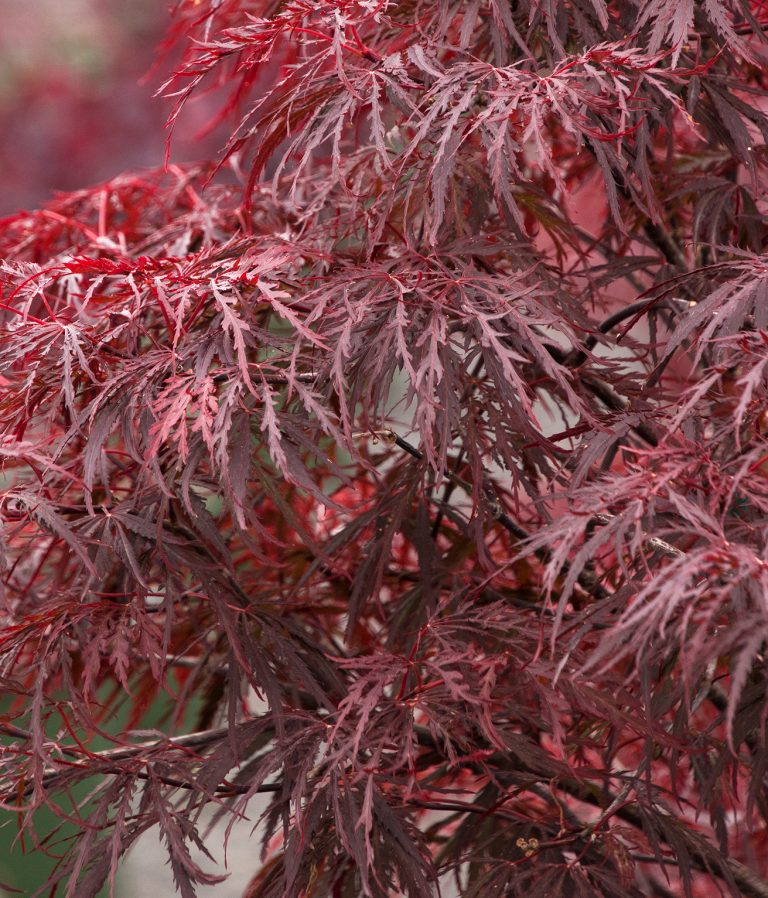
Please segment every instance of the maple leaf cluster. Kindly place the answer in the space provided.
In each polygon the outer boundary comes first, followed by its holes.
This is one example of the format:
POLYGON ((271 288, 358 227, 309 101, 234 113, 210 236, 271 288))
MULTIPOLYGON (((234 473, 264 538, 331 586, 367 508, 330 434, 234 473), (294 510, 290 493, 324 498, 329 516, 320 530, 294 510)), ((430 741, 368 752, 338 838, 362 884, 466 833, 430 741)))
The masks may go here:
POLYGON ((0 221, 0 565, 0 682, 7 699, 0 725, 0 797, 36 849, 61 857, 43 892, 95 897, 142 834, 158 828, 181 896, 224 877, 194 860, 189 847, 210 848, 199 816, 205 807, 231 822, 266 800, 249 898, 487 896, 768 896, 768 668, 768 255, 765 216, 768 26, 759 2, 672 0, 434 0, 180 0, 167 39, 182 48, 181 61, 161 90, 176 102, 170 122, 201 93, 219 92, 221 121, 236 123, 218 159, 118 177, 0 221), (82 830, 64 849, 38 837, 34 813, 44 806, 82 830), (140 729, 147 708, 163 693, 174 701, 164 729, 140 729), (114 712, 128 703, 127 721, 115 731, 114 712))

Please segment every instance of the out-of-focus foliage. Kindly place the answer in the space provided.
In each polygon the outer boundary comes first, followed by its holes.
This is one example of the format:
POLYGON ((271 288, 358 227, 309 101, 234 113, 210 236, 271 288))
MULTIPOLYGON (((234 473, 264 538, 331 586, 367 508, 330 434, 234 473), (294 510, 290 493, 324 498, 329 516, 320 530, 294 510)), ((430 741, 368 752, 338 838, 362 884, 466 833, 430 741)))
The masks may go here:
MULTIPOLYGON (((168 9, 154 0, 38 0, 29 3, 0 0, 0 133, 0 215, 12 214, 21 208, 34 208, 49 199, 53 191, 69 190, 113 176, 131 168, 161 165, 164 157, 164 125, 168 109, 151 96, 159 81, 159 69, 152 74, 157 49, 167 29, 168 9)), ((175 158, 186 160, 216 150, 213 135, 202 143, 194 137, 207 121, 211 106, 204 100, 191 109, 177 132, 175 158)))
POLYGON ((182 896, 220 876, 191 859, 189 845, 205 846, 201 808, 237 820, 260 793, 270 796, 248 898, 288 896, 554 896, 768 895, 766 836, 767 439, 768 302, 765 222, 766 44, 760 6, 745 2, 449 2, 201 0, 176 4, 168 47, 182 56, 163 90, 176 104, 171 123, 201 91, 214 90, 231 133, 216 160, 121 176, 5 220, 0 235, 3 340, 0 344, 0 456, 3 460, 3 592, 0 677, 16 701, 1 730, 14 741, 0 753, 2 798, 34 840, 32 813, 44 804, 78 817, 67 801, 73 784, 98 776, 78 841, 67 847, 50 884, 70 896, 93 896, 141 834, 157 826, 182 896), (192 698, 204 700, 194 732, 123 731, 106 752, 88 744, 116 704, 129 701, 136 721, 159 689, 176 696, 180 721, 192 698))

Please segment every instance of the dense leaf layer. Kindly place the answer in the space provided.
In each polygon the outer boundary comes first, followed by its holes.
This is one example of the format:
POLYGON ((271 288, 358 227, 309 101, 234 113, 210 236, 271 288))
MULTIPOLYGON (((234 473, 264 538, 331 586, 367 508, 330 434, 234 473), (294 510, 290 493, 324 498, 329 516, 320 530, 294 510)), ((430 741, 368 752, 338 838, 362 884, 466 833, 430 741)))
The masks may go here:
POLYGON ((222 118, 236 122, 222 157, 201 167, 123 176, 2 221, 0 229, 0 433, 3 590, 0 677, 7 694, 0 767, 3 802, 35 836, 33 811, 45 804, 84 823, 51 880, 68 895, 94 896, 138 837, 158 825, 182 896, 219 877, 194 861, 189 846, 205 847, 200 808, 236 820, 266 794, 262 858, 248 896, 521 895, 527 896, 768 895, 765 842, 768 447, 766 298, 764 34, 758 4, 709 2, 292 2, 180 1, 170 39, 183 42, 184 58, 164 89, 181 106, 205 88, 223 88, 222 118), (136 731, 159 692, 176 700, 165 731, 136 731), (106 751, 92 745, 126 699, 131 718, 106 751), (72 788, 88 780, 93 790, 76 811, 72 788))

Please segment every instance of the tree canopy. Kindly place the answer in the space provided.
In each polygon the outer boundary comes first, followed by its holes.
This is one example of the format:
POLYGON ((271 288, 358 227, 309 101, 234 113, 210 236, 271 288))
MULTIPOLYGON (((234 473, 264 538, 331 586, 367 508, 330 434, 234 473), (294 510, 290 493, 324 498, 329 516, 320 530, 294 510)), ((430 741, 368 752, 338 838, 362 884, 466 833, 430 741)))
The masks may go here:
POLYGON ((2 522, 0 793, 32 849, 62 856, 43 893, 89 898, 114 877, 121 856, 153 827, 166 845, 179 893, 188 898, 226 872, 192 859, 190 845, 217 853, 200 824, 204 807, 234 821, 267 796, 248 898, 614 897, 768 895, 766 639, 768 635, 768 257, 765 208, 767 112, 765 10, 749 0, 179 0, 162 53, 171 73, 161 90, 178 112, 203 92, 215 96, 232 133, 218 158, 183 167, 170 160, 162 170, 126 173, 0 221, 0 518, 2 522), (81 829, 73 843, 37 836, 34 812, 45 805, 81 829), (162 730, 140 728, 147 708, 162 693, 175 702, 162 730), (119 733, 108 726, 117 708, 130 708, 119 733))

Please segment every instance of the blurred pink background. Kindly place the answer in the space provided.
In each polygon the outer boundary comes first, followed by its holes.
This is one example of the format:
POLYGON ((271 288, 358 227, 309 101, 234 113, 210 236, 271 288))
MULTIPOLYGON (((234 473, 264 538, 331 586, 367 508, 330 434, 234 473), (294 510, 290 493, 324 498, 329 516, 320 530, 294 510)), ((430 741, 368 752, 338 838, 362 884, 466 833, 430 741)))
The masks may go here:
MULTIPOLYGON (((38 206, 56 191, 72 190, 102 181, 126 170, 163 164, 165 148, 165 120, 171 108, 170 101, 152 96, 168 73, 173 60, 165 59, 149 79, 139 84, 152 65, 169 20, 170 0, 0 0, 0 185, 0 216, 38 206)), ((190 104, 176 128, 171 157, 174 162, 194 161, 214 154, 220 143, 213 137, 193 139, 212 113, 204 101, 190 104)))

